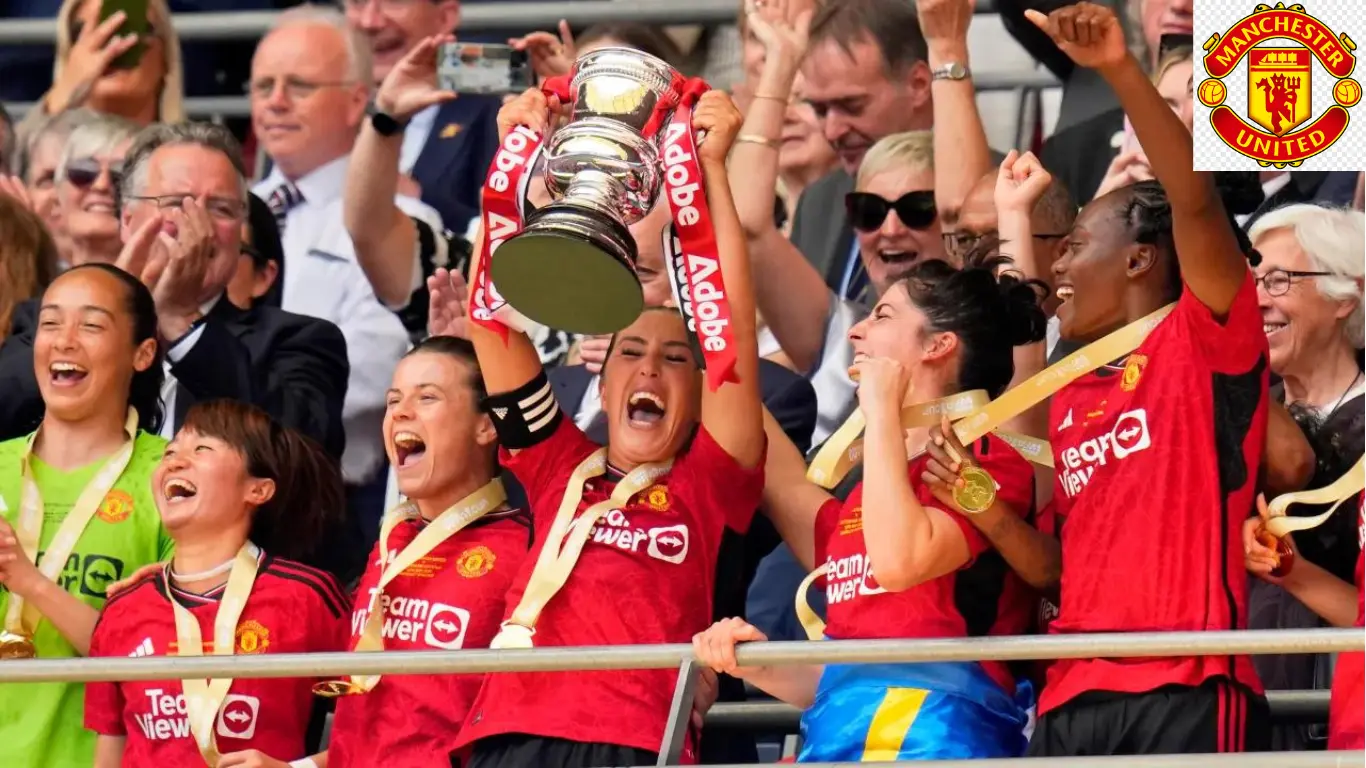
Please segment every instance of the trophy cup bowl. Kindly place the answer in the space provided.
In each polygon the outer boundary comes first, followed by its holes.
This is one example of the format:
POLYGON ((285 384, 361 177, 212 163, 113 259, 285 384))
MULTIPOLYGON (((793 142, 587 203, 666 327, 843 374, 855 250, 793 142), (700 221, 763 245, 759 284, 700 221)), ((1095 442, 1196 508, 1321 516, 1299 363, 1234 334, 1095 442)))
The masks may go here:
POLYGON ((582 334, 613 333, 631 324, 643 309, 643 294, 634 269, 638 253, 628 227, 649 213, 658 197, 662 181, 661 156, 665 127, 679 101, 685 79, 668 64, 650 55, 628 48, 602 48, 578 59, 570 85, 572 109, 568 123, 550 136, 544 151, 545 183, 554 201, 528 215, 522 231, 503 242, 491 260, 490 275, 500 295, 521 314, 543 325, 582 334))

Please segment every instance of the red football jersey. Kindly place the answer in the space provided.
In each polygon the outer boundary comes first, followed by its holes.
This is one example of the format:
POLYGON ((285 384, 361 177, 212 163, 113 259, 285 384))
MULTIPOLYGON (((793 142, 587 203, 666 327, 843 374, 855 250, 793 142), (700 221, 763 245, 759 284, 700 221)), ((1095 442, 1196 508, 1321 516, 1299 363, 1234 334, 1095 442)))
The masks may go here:
MULTIPOLYGON (((536 647, 684 643, 711 624, 714 575, 721 537, 726 526, 744 533, 761 499, 764 465, 743 469, 700 427, 689 448, 677 457, 669 474, 633 497, 623 509, 613 510, 599 519, 569 579, 541 614, 534 638, 536 647)), ((458 740, 462 745, 497 734, 518 733, 659 751, 678 674, 670 670, 488 674, 458 740)), ((508 596, 508 616, 524 590, 574 468, 597 448, 566 418, 552 437, 513 456, 504 452, 501 459, 525 486, 534 516, 537 548, 527 559, 508 596)), ((611 470, 587 484, 578 512, 609 497, 620 475, 611 470)))
MULTIPOLYGON (((1358 750, 1366 748, 1366 659, 1360 651, 1339 653, 1335 669, 1330 702, 1329 729, 1329 750, 1358 750)), ((1362 589, 1366 587, 1362 551, 1359 552, 1355 576, 1358 594, 1358 608, 1357 627, 1366 626, 1366 594, 1362 589)), ((1362 496, 1363 512, 1359 513, 1359 548, 1366 547, 1366 510, 1366 494, 1362 496)))
MULTIPOLYGON (((385 621, 382 630, 386 650, 447 650, 487 648, 503 620, 506 592, 527 555, 531 538, 531 516, 519 510, 487 516, 447 539, 392 580, 384 590, 385 621)), ((390 766, 408 768, 448 768, 457 735, 484 676, 480 675, 385 675, 368 694, 343 697, 337 701, 328 754, 331 768, 390 766)), ((368 615, 369 601, 382 571, 377 545, 358 589, 351 620, 351 650, 359 638, 368 615)), ((424 524, 414 519, 396 525, 389 537, 389 552, 393 558, 417 536, 424 524)))
MULTIPOLYGON (((1126 360, 1084 376, 1055 395, 1051 405, 1051 436, 1056 468, 1054 499, 1062 549, 1061 602, 1050 633, 1226 630, 1247 628, 1247 581, 1241 544, 1241 527, 1251 510, 1265 439, 1268 377, 1267 346, 1250 271, 1223 324, 1186 288, 1176 307, 1126 360)), ((1212 676, 1227 676, 1259 692, 1261 686, 1247 656, 1151 659, 1064 659, 1050 667, 1040 703, 1041 714, 1086 691, 1146 692, 1167 684, 1198 685, 1212 676)))
MULTIPOLYGON (((949 638, 1023 634, 1029 628, 1032 611, 1030 591, 964 515, 952 510, 945 511, 959 526, 968 544, 971 560, 958 570, 900 592, 888 592, 879 586, 871 567, 863 535, 861 482, 842 504, 832 498, 818 512, 815 537, 816 561, 826 565, 827 636, 835 639, 949 638)), ((990 434, 973 445, 972 454, 998 484, 998 498, 1018 514, 1028 515, 1033 504, 1034 474, 1031 465, 1009 444, 990 434)), ((929 457, 922 456, 908 463, 908 474, 917 499, 926 507, 946 508, 920 479, 929 457)), ((983 668, 1007 691, 1013 694, 1014 680, 1003 662, 983 662, 983 668)))
MULTIPOLYGON (((328 652, 346 648, 346 598, 333 577, 320 570, 265 554, 237 628, 235 654, 328 652)), ((101 735, 127 736, 123 766, 190 766, 204 762, 190 732, 180 680, 91 683, 86 689, 85 726, 101 735)), ((315 699, 310 690, 315 680, 310 678, 234 679, 215 724, 216 744, 221 754, 255 749, 283 762, 305 757, 305 739, 315 699)), ((92 637, 91 656, 127 656, 176 655, 177 641, 174 614, 167 595, 164 574, 149 576, 108 601, 92 637)), ((212 653, 214 621, 223 587, 208 595, 199 597, 175 589, 176 598, 199 620, 206 656, 212 653)))

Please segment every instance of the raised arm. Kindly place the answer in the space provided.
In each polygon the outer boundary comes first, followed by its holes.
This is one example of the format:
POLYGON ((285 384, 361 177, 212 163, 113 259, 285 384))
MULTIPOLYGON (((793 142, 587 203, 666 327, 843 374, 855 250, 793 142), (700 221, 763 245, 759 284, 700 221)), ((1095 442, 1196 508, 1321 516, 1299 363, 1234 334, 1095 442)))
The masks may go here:
MULTIPOLYGON (((399 160, 403 139, 402 129, 383 136, 366 120, 351 153, 344 194, 344 223, 353 243, 358 261, 379 300, 391 309, 406 306, 417 283, 420 267, 415 256, 418 240, 417 224, 394 203, 399 181, 399 160)), ((422 109, 456 98, 454 93, 435 88, 437 47, 453 39, 447 35, 430 37, 422 41, 391 70, 375 96, 375 109, 403 125, 422 109)))
MULTIPOLYGON (((504 394, 520 389, 544 374, 537 349, 526 334, 514 328, 507 328, 505 340, 500 333, 482 324, 476 315, 480 310, 477 300, 470 300, 466 307, 469 317, 465 330, 476 351, 487 391, 491 394, 504 394)), ((497 118, 500 142, 518 125, 526 125, 542 135, 549 129, 551 112, 559 109, 558 100, 548 101, 539 89, 530 89, 501 109, 497 118)), ((482 275, 487 268, 488 254, 484 252, 482 232, 475 239, 471 275, 482 275)), ((473 299, 480 286, 474 284, 470 289, 473 299)), ((431 301, 438 301, 434 293, 431 301)))
MULTIPOLYGON (((770 329, 799 372, 812 369, 819 360, 828 312, 828 288, 823 277, 777 227, 774 216, 779 167, 780 140, 784 116, 807 44, 811 11, 793 14, 785 3, 767 3, 752 7, 746 21, 765 48, 764 67, 741 129, 742 139, 731 150, 728 173, 740 223, 747 239, 752 269, 764 278, 754 282, 755 300, 770 329)), ((830 215, 827 210, 814 215, 830 215)))
POLYGON ((806 466, 804 458, 784 432, 780 423, 764 408, 764 426, 768 441, 765 469, 765 484, 763 494, 763 510, 804 569, 808 572, 815 569, 815 525, 819 509, 833 497, 805 478, 806 466))
POLYGON ((0 518, 0 582, 13 594, 21 596, 30 604, 67 639, 81 656, 87 656, 99 612, 69 593, 55 582, 43 575, 23 551, 13 530, 7 522, 0 518))
POLYGON ((964 531, 942 510, 922 505, 912 487, 907 467, 908 457, 900 416, 908 387, 908 374, 898 362, 883 358, 867 358, 856 363, 859 401, 867 422, 864 444, 863 506, 863 536, 872 571, 883 588, 897 593, 958 569, 968 562, 972 554, 964 531))
MULTIPOLYGON (((956 223, 962 205, 974 184, 991 170, 991 156, 984 127, 977 106, 974 82, 969 75, 959 79, 940 77, 932 81, 934 178, 936 204, 942 221, 951 224, 956 223)), ((968 32, 974 13, 975 0, 916 0, 917 14, 927 45, 929 66, 933 72, 950 65, 969 66, 968 32)))
POLYGON ((1226 316, 1248 272, 1247 264, 1210 174, 1193 171, 1193 136, 1162 98, 1137 60, 1128 51, 1120 24, 1111 9, 1084 1, 1046 15, 1032 9, 1025 14, 1054 40, 1077 64, 1096 70, 1115 91, 1149 160, 1151 170, 1165 190, 1171 205, 1175 246, 1183 280, 1193 294, 1217 316, 1226 316))
POLYGON ((726 159, 743 119, 728 95, 724 91, 713 90, 702 95, 693 111, 693 129, 707 133, 697 151, 713 226, 725 294, 730 306, 731 339, 734 346, 736 382, 723 383, 716 391, 704 386, 702 401, 702 423, 718 444, 743 467, 751 468, 763 461, 765 440, 759 382, 759 363, 756 330, 756 312, 749 258, 727 176, 726 159))

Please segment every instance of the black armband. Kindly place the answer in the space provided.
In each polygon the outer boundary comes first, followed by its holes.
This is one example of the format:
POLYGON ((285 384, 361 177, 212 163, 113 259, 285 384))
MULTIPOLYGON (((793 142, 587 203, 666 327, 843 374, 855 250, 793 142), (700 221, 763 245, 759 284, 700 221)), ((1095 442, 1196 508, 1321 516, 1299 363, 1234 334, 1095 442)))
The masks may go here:
POLYGON ((550 437, 557 430, 563 415, 554 396, 547 374, 542 370, 535 378, 516 390, 507 393, 491 394, 483 399, 482 410, 490 415, 501 445, 509 449, 523 449, 535 446, 550 437))

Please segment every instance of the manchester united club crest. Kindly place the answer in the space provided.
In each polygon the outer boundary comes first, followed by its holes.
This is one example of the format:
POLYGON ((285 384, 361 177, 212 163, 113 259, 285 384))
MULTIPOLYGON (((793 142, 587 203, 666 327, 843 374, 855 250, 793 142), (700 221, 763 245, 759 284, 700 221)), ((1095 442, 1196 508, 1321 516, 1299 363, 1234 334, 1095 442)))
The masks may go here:
POLYGON ((126 520, 131 514, 134 502, 132 496, 124 490, 112 489, 104 498, 96 512, 96 516, 104 522, 114 524, 126 520))
POLYGON ((494 569, 496 554, 486 546, 480 545, 464 551, 457 560, 457 572, 464 578, 470 579, 482 577, 494 569))
POLYGON ((254 620, 248 620, 240 623, 237 628, 235 636, 236 644, 236 652, 240 654, 255 654, 263 652, 270 644, 269 637, 270 633, 268 629, 259 622, 254 620))
POLYGON ((1148 358, 1143 355, 1134 353, 1128 357, 1121 379, 1121 387, 1123 391, 1130 392, 1135 390, 1148 363, 1148 358))
POLYGON ((1329 25, 1306 12, 1304 5, 1277 3, 1274 7, 1259 3, 1250 14, 1204 41, 1202 63, 1207 76, 1195 90, 1198 101, 1210 109, 1209 120, 1213 131, 1226 146, 1264 167, 1296 167, 1334 145, 1344 135, 1349 123, 1348 109, 1361 101, 1361 85, 1350 78, 1355 66, 1355 43, 1347 32, 1335 32, 1329 25), (1332 102, 1315 115, 1314 89, 1317 68, 1333 79, 1332 102), (1232 80, 1242 68, 1246 69, 1246 111, 1242 115, 1228 102, 1232 80))
POLYGON ((645 491, 642 495, 647 505, 656 512, 663 512, 668 511, 670 504, 667 487, 660 484, 656 484, 645 491))

